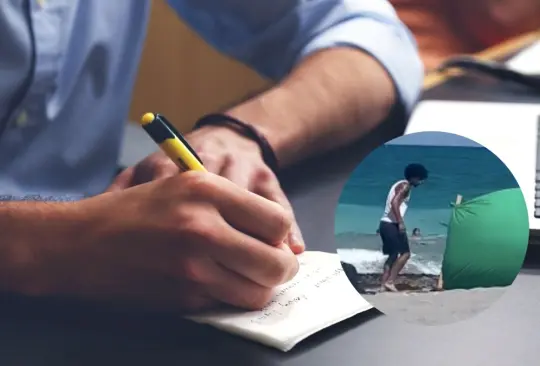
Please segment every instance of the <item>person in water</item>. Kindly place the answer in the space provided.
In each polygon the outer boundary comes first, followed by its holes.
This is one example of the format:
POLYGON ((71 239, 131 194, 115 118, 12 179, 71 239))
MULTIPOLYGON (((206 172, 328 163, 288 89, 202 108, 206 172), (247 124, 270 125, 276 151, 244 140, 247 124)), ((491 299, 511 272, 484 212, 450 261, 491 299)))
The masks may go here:
POLYGON ((404 219, 410 199, 412 189, 422 184, 428 177, 428 171, 422 164, 410 164, 405 168, 404 173, 405 179, 395 182, 390 189, 387 198, 383 216, 380 221, 379 227, 379 231, 383 244, 382 248, 383 254, 388 256, 384 266, 384 270, 382 278, 382 288, 389 291, 397 292, 394 282, 400 272, 410 258, 410 251, 404 219))
POLYGON ((412 232, 412 237, 415 238, 419 238, 421 237, 421 233, 419 228, 414 228, 412 232))

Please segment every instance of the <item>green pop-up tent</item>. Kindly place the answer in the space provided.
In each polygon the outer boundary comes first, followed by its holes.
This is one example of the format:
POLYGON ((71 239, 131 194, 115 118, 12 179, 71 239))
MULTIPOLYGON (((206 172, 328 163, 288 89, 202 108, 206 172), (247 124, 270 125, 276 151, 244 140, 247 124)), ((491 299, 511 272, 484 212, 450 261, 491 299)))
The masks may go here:
POLYGON ((528 244, 529 232, 528 214, 524 198, 520 189, 507 189, 492 193, 454 205, 448 227, 446 248, 442 265, 443 289, 467 289, 481 287, 494 287, 511 285, 522 267, 528 244))

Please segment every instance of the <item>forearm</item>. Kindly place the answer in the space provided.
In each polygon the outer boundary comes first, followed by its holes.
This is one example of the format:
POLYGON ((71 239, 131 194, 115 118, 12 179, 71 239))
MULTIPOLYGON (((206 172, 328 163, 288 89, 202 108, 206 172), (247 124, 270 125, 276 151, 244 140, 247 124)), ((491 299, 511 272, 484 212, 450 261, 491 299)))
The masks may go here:
POLYGON ((30 295, 39 294, 47 287, 59 266, 50 258, 57 258, 56 253, 63 242, 76 238, 79 232, 73 223, 77 221, 70 204, 62 203, 27 202, 0 202, 0 231, 2 235, 0 242, 0 291, 15 292, 30 295))
POLYGON ((258 127, 266 136, 278 155, 281 166, 288 166, 313 154, 326 151, 352 142, 376 128, 388 115, 396 101, 396 92, 391 78, 382 66, 373 58, 360 50, 345 47, 319 51, 302 62, 284 81, 268 91, 232 109, 228 113, 242 120, 248 121, 258 127))
POLYGON ((410 113, 421 90, 423 70, 413 37, 400 20, 388 0, 278 0, 272 1, 256 0, 242 2, 222 0, 218 9, 209 4, 192 8, 183 1, 168 0, 180 14, 193 10, 187 22, 193 26, 216 48, 251 67, 268 78, 281 81, 278 85, 257 97, 226 111, 234 117, 254 125, 265 135, 276 152, 281 166, 286 166, 312 155, 352 142, 377 127, 388 115, 394 105, 397 111, 403 111, 402 116, 393 120, 396 124, 389 126, 392 131, 381 131, 377 138, 388 139, 404 131, 404 122, 410 113), (199 20, 213 18, 219 27, 206 28, 199 20))

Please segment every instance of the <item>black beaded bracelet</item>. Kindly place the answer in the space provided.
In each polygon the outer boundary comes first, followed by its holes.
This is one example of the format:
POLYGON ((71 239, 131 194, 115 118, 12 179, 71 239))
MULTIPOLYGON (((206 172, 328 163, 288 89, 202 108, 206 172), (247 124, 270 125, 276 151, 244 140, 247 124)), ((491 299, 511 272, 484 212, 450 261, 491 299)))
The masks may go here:
POLYGON ((197 121, 193 129, 199 129, 205 126, 218 126, 229 125, 235 127, 239 133, 252 140, 258 144, 262 155, 263 160, 270 169, 276 174, 278 170, 278 161, 275 153, 265 136, 258 131, 255 127, 230 116, 223 114, 210 114, 203 117, 197 121))

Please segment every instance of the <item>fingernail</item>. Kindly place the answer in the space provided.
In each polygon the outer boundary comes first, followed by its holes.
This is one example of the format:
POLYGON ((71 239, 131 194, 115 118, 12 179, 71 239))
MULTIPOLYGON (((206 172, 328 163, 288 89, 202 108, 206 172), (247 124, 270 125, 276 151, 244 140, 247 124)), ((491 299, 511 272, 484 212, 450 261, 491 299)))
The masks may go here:
POLYGON ((301 237, 296 233, 295 232, 291 232, 289 236, 289 244, 293 250, 297 251, 300 250, 304 250, 305 246, 303 241, 301 237))

